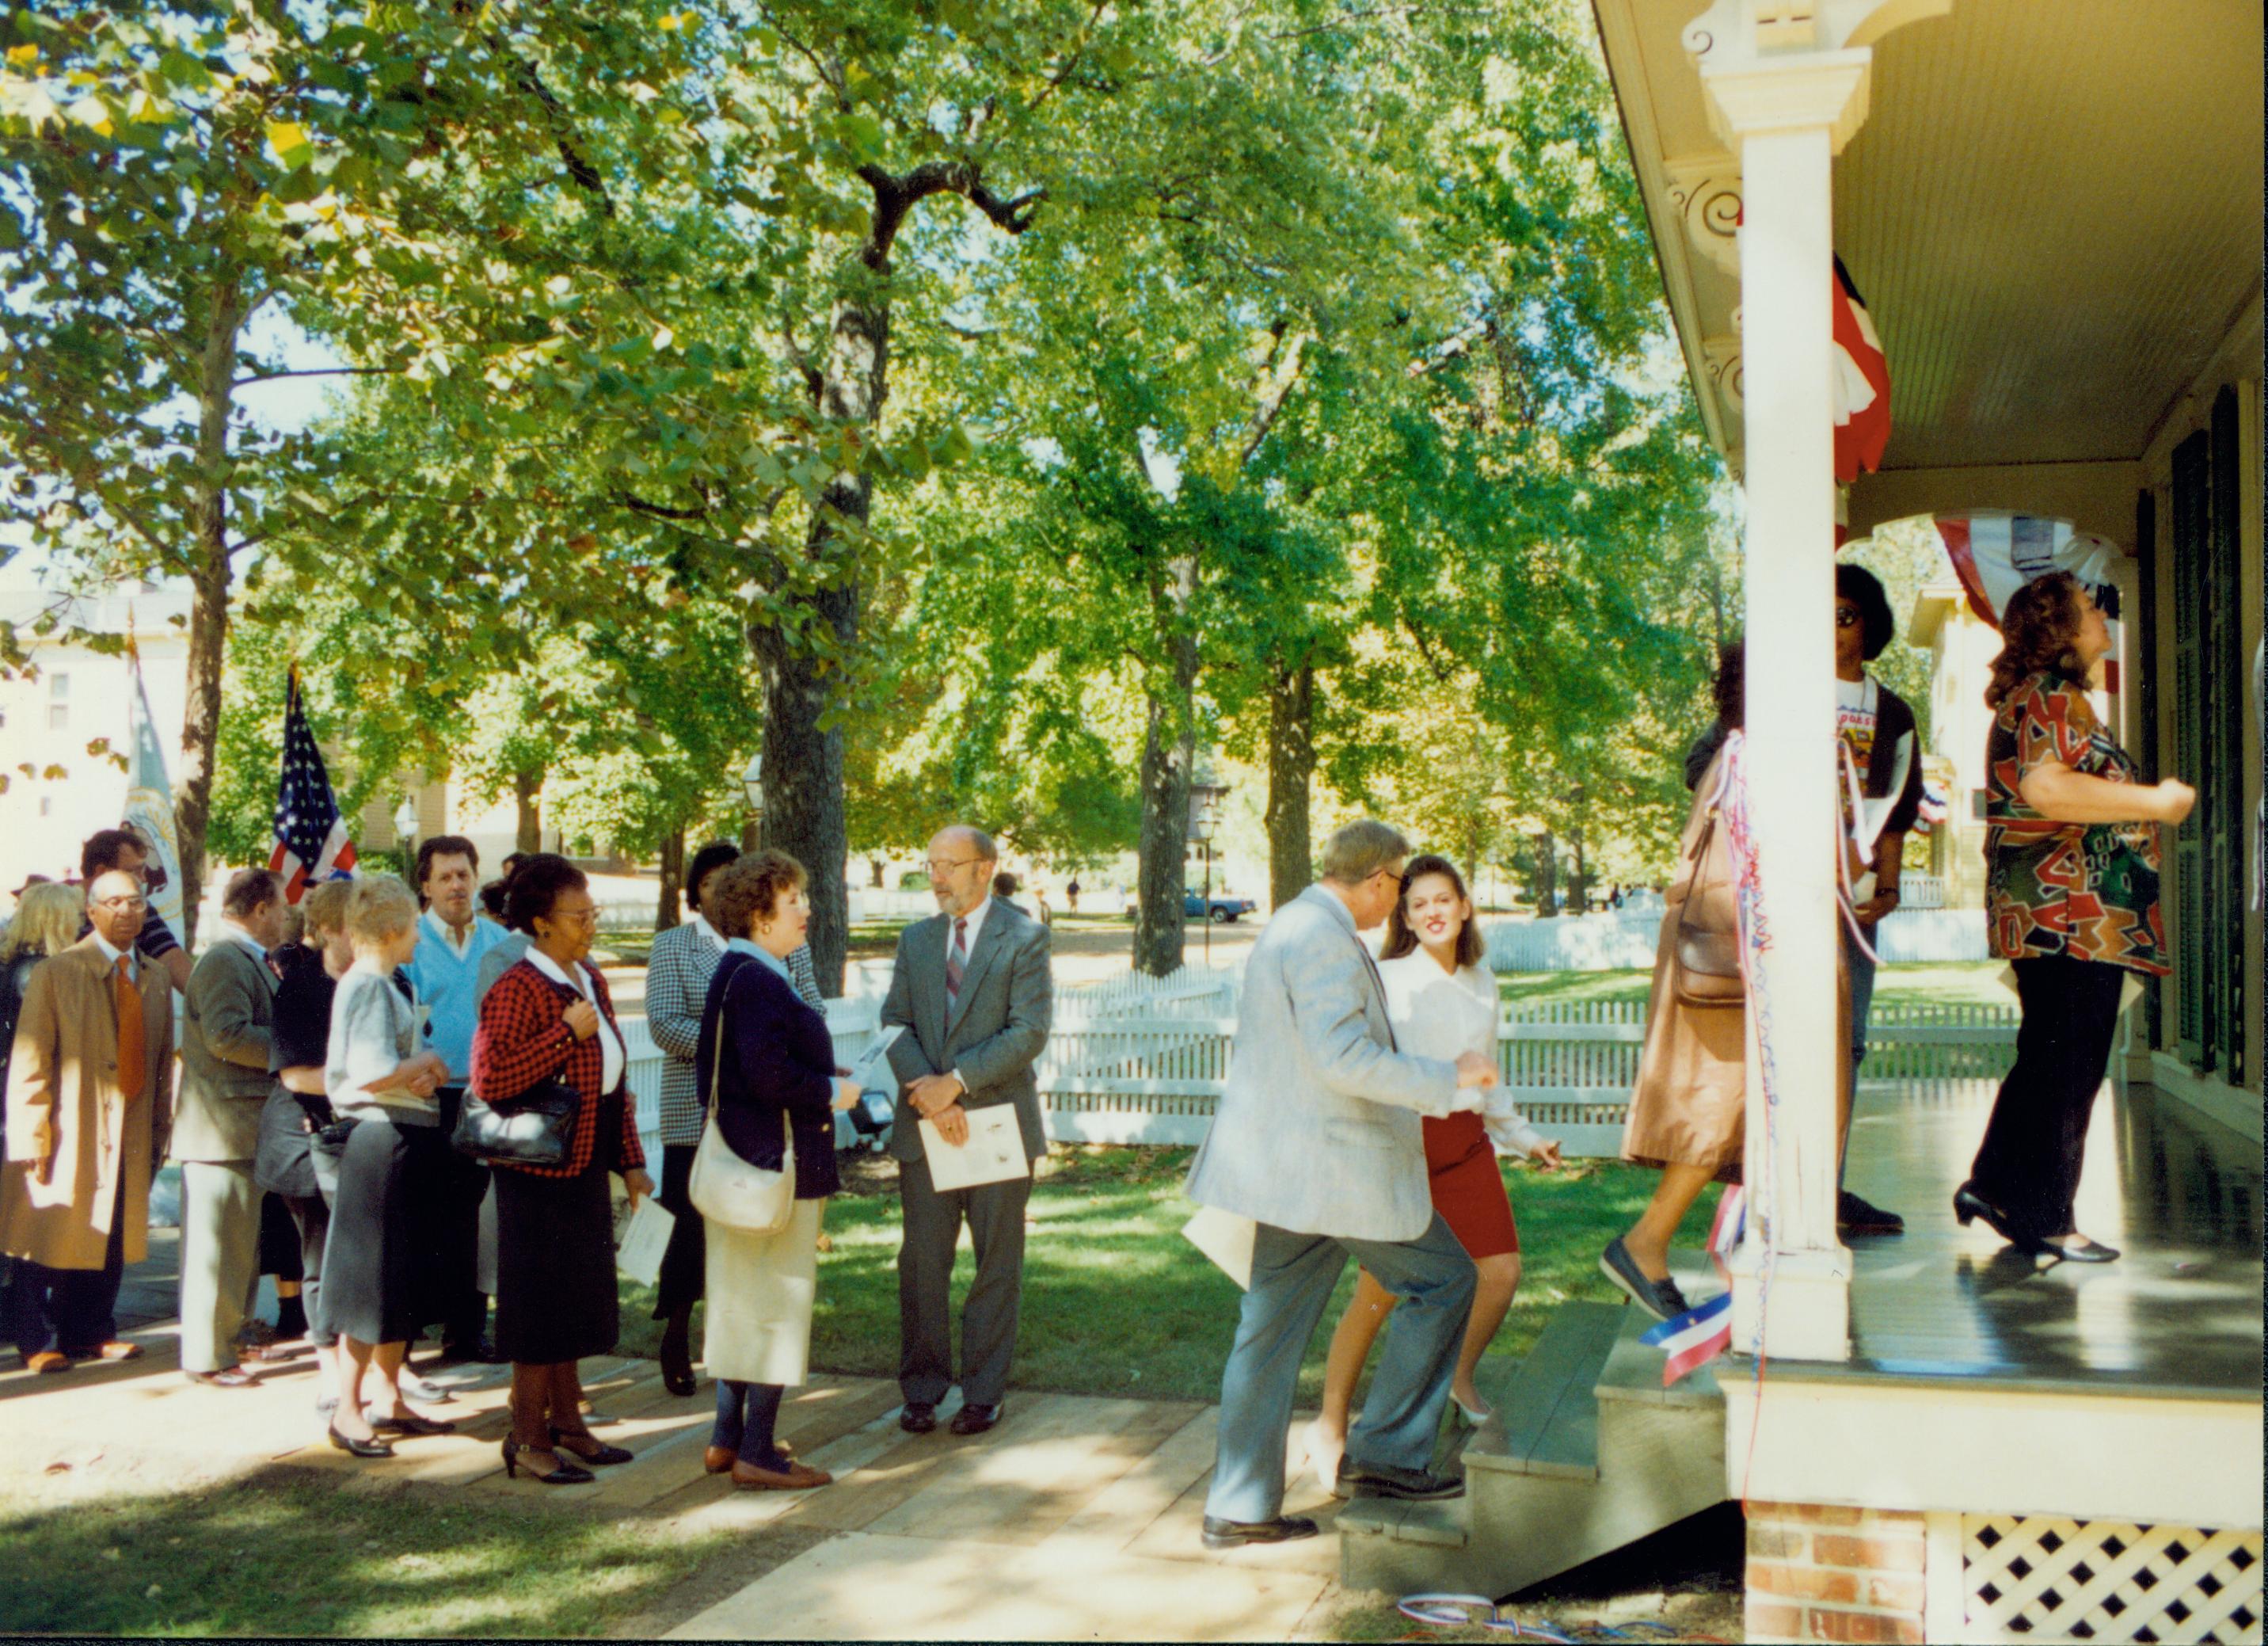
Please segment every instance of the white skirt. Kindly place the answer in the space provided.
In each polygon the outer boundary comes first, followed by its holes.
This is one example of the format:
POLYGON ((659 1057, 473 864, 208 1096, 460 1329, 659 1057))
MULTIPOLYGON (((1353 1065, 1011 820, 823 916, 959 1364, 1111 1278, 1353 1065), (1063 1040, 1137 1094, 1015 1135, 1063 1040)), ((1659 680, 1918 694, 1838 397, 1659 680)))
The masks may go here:
POLYGON ((799 1386, 806 1380, 815 1289, 817 1244, 823 1200, 797 1199, 790 1221, 777 1232, 762 1236, 706 1221, 704 1365, 710 1376, 718 1379, 786 1386, 799 1386))

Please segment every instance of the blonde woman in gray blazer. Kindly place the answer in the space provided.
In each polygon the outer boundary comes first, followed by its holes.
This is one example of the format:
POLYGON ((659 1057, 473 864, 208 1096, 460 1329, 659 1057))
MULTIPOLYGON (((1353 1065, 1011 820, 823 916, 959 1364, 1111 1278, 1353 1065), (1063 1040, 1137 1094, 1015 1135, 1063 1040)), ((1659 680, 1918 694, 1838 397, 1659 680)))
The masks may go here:
POLYGON ((239 1367, 239 1337, 252 1310, 256 1279, 261 1192, 253 1178, 260 1120, 271 1084, 269 1067, 276 978, 264 956, 281 939, 284 903, 280 879, 268 870, 254 868, 236 873, 224 890, 220 937, 196 960, 184 994, 181 1080, 172 1140, 172 1158, 182 1167, 180 1275, 180 1364, 190 1379, 214 1387, 243 1387, 252 1380, 239 1367))
POLYGON ((1461 1495, 1462 1480, 1433 1474, 1429 1466, 1474 1288, 1473 1264, 1431 1204, 1421 1118, 1478 1109, 1497 1073, 1490 1060, 1469 1051, 1452 1061, 1398 1052, 1378 970, 1358 932, 1380 925, 1399 899, 1409 842, 1388 825, 1366 819, 1343 826, 1325 845, 1322 881, 1274 913, 1248 960, 1229 1074, 1211 1127, 1192 1165, 1187 1190, 1193 1202, 1256 1221, 1252 1268, 1235 1341, 1224 1371, 1217 1461, 1202 1531, 1209 1548, 1286 1541, 1316 1534, 1314 1520, 1281 1515, 1287 1432, 1302 1354, 1350 1255, 1400 1300, 1363 1413, 1351 1430, 1336 1478, 1336 1493, 1422 1500, 1461 1495))

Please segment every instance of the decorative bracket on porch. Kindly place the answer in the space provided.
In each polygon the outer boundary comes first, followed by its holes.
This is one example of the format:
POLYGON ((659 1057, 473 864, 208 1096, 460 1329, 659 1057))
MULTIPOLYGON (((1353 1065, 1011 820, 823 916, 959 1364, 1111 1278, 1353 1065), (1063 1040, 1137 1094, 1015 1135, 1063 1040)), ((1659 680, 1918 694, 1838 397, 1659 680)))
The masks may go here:
POLYGON ((1666 166, 1671 201, 1680 214, 1693 247, 1723 272, 1737 277, 1739 271, 1738 232, 1742 206, 1739 163, 1728 153, 1720 153, 1668 161, 1666 166))
POLYGON ((1738 414, 1743 408, 1743 376, 1742 346, 1738 335, 1705 337, 1701 347, 1710 381, 1724 408, 1728 411, 1738 414))

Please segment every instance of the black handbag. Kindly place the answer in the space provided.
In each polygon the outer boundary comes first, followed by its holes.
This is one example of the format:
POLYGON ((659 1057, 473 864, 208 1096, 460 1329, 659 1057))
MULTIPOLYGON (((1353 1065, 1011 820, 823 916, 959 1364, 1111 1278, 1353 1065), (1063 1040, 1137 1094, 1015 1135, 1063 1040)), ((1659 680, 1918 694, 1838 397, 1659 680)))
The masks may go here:
POLYGON ((328 1206, 335 1201, 340 1184, 340 1166, 350 1136, 360 1121, 350 1117, 336 1118, 313 1130, 309 1138, 308 1162, 319 1193, 328 1206))
POLYGON ((468 1091, 450 1140, 457 1151, 490 1163, 556 1170, 566 1164, 572 1146, 574 1121, 582 1100, 578 1089, 563 1080, 555 1078, 541 1082, 500 1108, 468 1091))

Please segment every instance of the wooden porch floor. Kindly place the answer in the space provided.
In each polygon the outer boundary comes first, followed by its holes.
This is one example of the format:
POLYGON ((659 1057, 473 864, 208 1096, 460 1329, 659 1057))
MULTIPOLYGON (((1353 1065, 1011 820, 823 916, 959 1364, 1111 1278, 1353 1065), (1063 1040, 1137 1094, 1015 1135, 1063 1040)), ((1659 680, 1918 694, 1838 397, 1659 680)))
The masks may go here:
POLYGON ((1974 1379, 2005 1386, 2096 1387, 2105 1392, 2259 1399, 2263 1343, 2263 1186, 2259 1148, 2154 1089, 2110 1084, 2095 1108, 2077 1211, 2080 1229, 2124 1253, 2111 1265, 2039 1264, 2008 1249, 1982 1223, 1961 1229, 1950 1205, 1981 1137, 1994 1089, 1987 1082, 1964 1082, 1943 1097, 1863 1085, 1855 1110, 1847 1186, 1906 1219, 1904 1236, 1853 1239, 1852 1356, 1846 1375, 1974 1379))

